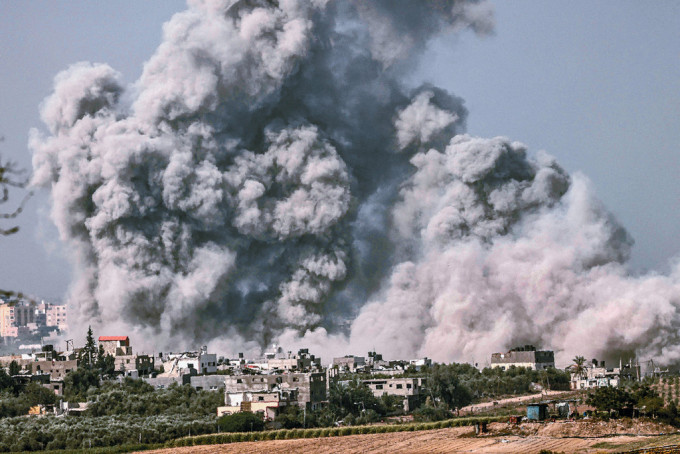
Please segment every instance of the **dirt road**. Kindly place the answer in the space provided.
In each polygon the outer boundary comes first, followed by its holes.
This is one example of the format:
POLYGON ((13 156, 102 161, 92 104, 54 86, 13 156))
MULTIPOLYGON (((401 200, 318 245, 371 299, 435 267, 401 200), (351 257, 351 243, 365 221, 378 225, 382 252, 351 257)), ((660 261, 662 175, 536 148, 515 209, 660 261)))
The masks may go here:
POLYGON ((496 401, 490 402, 479 403, 467 406, 460 409, 460 413, 474 413, 497 405, 500 406, 528 401, 535 399, 549 399, 560 395, 569 393, 574 391, 545 391, 540 393, 509 398, 504 399, 500 399, 496 401))

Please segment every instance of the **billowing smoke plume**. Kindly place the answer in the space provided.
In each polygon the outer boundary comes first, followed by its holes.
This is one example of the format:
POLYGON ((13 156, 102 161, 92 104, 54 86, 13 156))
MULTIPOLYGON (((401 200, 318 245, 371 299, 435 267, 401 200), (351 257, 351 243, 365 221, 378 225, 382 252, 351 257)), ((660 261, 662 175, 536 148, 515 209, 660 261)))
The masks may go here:
POLYGON ((489 5, 473 1, 210 1, 195 1, 164 26, 164 41, 146 64, 139 82, 124 88, 119 74, 105 64, 78 63, 56 76, 54 93, 46 99, 40 112, 50 134, 32 133, 35 185, 51 186, 54 222, 73 252, 77 276, 69 295, 73 317, 108 329, 134 330, 160 348, 215 340, 255 348, 276 339, 337 353, 375 348, 390 356, 426 355, 439 360, 482 360, 494 351, 530 341, 563 354, 633 354, 662 356, 668 362, 680 360, 679 271, 671 276, 628 277, 625 266, 632 240, 594 196, 584 176, 568 176, 548 154, 528 155, 523 145, 502 138, 480 139, 463 134, 466 111, 460 99, 434 86, 407 87, 403 81, 430 39, 441 32, 469 30, 482 34, 493 30, 489 5))

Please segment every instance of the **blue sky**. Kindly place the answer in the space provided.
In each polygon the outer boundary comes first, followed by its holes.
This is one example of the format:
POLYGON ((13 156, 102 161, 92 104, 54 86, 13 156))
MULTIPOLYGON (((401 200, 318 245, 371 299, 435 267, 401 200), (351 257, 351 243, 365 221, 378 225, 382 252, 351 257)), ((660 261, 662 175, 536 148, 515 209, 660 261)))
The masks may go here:
MULTIPOLYGON (((568 2, 525 1, 495 2, 497 27, 495 35, 481 39, 471 34, 444 36, 432 44, 411 82, 430 81, 464 98, 469 111, 468 132, 482 136, 502 135, 528 144, 530 151, 547 150, 570 172, 581 171, 591 179, 598 195, 636 240, 631 263, 632 271, 666 270, 668 261, 680 253, 680 187, 676 176, 680 168, 680 2, 578 1, 568 2)), ((76 61, 106 62, 122 73, 126 81, 133 82, 160 40, 162 23, 184 7, 184 1, 119 1, 113 2, 74 1, 68 2, 36 1, 0 2, 0 135, 6 137, 0 148, 2 154, 29 169, 31 158, 26 146, 29 128, 40 125, 38 110, 41 100, 50 92, 54 75, 76 61)), ((0 288, 19 290, 58 300, 64 293, 70 280, 70 268, 56 230, 48 221, 47 193, 40 193, 30 201, 19 222, 23 230, 11 238, 0 238, 0 288)))

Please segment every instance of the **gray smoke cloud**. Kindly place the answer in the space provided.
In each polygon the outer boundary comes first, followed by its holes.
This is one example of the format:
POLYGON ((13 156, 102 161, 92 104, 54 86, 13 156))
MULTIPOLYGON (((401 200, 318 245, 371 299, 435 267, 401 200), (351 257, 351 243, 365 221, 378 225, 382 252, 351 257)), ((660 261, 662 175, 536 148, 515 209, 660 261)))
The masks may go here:
POLYGON ((439 360, 483 360, 489 353, 520 343, 536 343, 566 356, 578 353, 655 355, 669 362, 678 361, 678 270, 668 276, 629 277, 625 265, 633 240, 597 200, 584 175, 569 175, 545 152, 530 156, 523 145, 504 138, 482 139, 463 134, 467 112, 461 99, 435 86, 408 87, 404 81, 430 39, 441 33, 468 30, 482 35, 493 31, 493 13, 487 3, 474 1, 375 1, 371 2, 299 1, 205 1, 194 1, 165 25, 163 41, 134 85, 123 87, 120 75, 106 64, 77 63, 56 76, 54 91, 40 107, 48 132, 31 131, 34 170, 33 185, 51 188, 53 220, 72 251, 77 276, 68 295, 74 326, 90 324, 137 335, 153 346, 177 348, 210 341, 222 350, 258 349, 275 339, 291 347, 304 345, 328 355, 377 349, 392 357, 429 356, 439 360))

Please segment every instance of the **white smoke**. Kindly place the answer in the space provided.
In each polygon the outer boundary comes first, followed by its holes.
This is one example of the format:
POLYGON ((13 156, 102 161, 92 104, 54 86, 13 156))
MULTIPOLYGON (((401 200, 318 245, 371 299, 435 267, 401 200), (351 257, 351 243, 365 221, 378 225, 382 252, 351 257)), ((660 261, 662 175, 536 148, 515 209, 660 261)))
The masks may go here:
POLYGON ((48 133, 32 131, 30 143, 34 154, 34 184, 51 188, 53 220, 72 251, 77 276, 68 296, 75 327, 87 324, 140 336, 140 343, 175 349, 209 341, 226 351, 254 350, 272 341, 309 347, 325 354, 361 353, 374 348, 392 357, 429 356, 439 360, 483 360, 491 353, 524 342, 554 349, 561 355, 653 355, 669 363, 680 360, 677 338, 680 270, 668 276, 629 277, 625 266, 632 240, 594 196, 585 176, 566 174, 548 154, 529 155, 523 145, 503 138, 481 139, 462 134, 467 113, 461 100, 434 86, 405 87, 405 76, 433 35, 453 30, 491 33, 493 22, 489 4, 475 1, 372 1, 195 1, 164 26, 164 41, 146 64, 141 78, 130 87, 122 87, 119 74, 105 64, 78 63, 56 76, 54 92, 40 108, 48 133))

